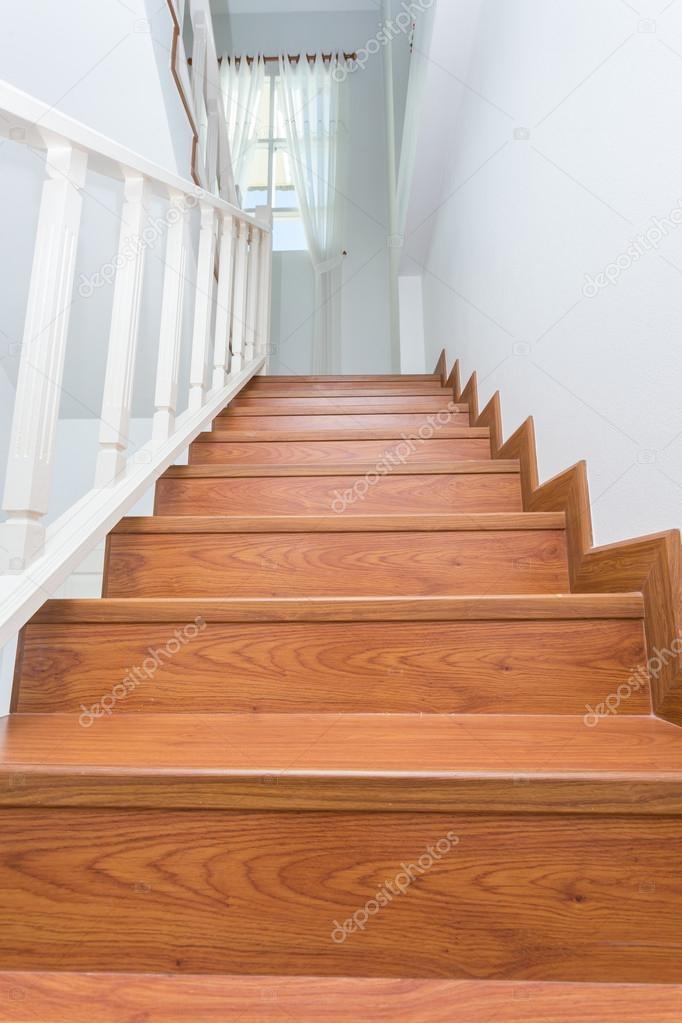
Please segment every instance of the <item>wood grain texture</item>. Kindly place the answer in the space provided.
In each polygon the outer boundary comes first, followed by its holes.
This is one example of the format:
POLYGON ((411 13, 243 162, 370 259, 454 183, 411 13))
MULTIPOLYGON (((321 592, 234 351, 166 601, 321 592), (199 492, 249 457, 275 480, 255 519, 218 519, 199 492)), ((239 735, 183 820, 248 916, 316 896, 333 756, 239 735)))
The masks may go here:
POLYGON ((372 413, 344 410, 339 413, 324 413, 302 414, 295 412, 280 414, 243 415, 237 412, 219 416, 214 423, 212 434, 243 434, 253 432, 269 434, 281 434, 283 439, 292 438, 298 431, 316 433, 328 431, 340 439, 355 431, 367 432, 368 439, 378 435, 398 437, 404 432, 418 431, 422 428, 430 432, 441 432, 436 417, 440 416, 446 428, 456 427, 469 428, 469 413, 445 409, 435 413, 372 413))
POLYGON ((422 621, 575 621, 593 619, 643 619, 643 600, 640 593, 626 594, 576 594, 508 596, 341 598, 296 598, 241 600, 233 598, 192 600, 172 598, 152 599, 49 599, 31 619, 31 624, 93 624, 190 621, 200 615, 208 622, 285 622, 422 621))
POLYGON ((103 595, 112 597, 221 596, 337 596, 485 594, 556 593, 569 590, 564 532, 545 530, 517 532, 331 533, 162 534, 156 535, 114 533, 108 538, 103 595))
POLYGON ((425 977, 679 983, 682 975, 682 882, 678 873, 682 849, 682 821, 670 819, 624 820, 518 817, 505 823, 503 836, 496 816, 317 813, 94 811, 65 809, 52 814, 48 827, 40 810, 5 811, 0 843, 0 887, 3 893, 0 962, 3 968, 62 969, 67 960, 74 971, 111 969, 184 973, 285 973, 297 975, 425 977), (395 894, 343 942, 332 941, 333 928, 360 911, 389 881, 395 894), (430 869, 418 872, 419 858, 427 854, 430 869), (397 885, 415 875, 402 895, 397 885))
POLYGON ((374 478, 371 484, 358 485, 358 481, 347 476, 239 478, 164 476, 157 482, 154 509, 156 515, 197 515, 319 514, 332 512, 347 515, 394 513, 408 509, 415 514, 434 514, 450 512, 520 511, 522 506, 519 475, 509 473, 495 474, 388 475, 374 478))
POLYGON ((235 515, 161 516, 127 516, 120 520, 111 534, 164 534, 187 533, 191 534, 266 533, 336 533, 385 532, 410 534, 420 532, 464 532, 564 530, 564 517, 562 513, 492 512, 419 515, 395 513, 374 515, 369 514, 359 515, 346 522, 339 514, 305 515, 262 515, 242 517, 235 515))
POLYGON ((228 418, 234 415, 245 416, 249 415, 298 414, 316 415, 325 414, 364 414, 437 413, 451 406, 453 412, 468 413, 468 407, 461 403, 453 403, 451 391, 447 391, 441 396, 373 396, 358 398, 353 396, 290 398, 245 397, 239 396, 219 415, 218 419, 228 418))
POLYGON ((233 441, 216 442, 209 433, 204 441, 192 443, 189 450, 189 464, 243 464, 274 465, 293 464, 298 465, 352 463, 371 464, 373 472, 392 471, 408 463, 442 461, 484 460, 490 458, 489 439, 469 437, 455 440, 438 438, 418 443, 398 440, 353 440, 344 442, 331 440, 288 442, 279 441, 237 442, 233 441))
POLYGON ((281 1023, 288 1018, 303 1023, 319 1023, 321 1018, 336 1023, 452 1023, 454 1015, 459 1023, 679 1023, 682 1007, 682 987, 678 985, 656 985, 528 982, 250 976, 52 973, 0 972, 0 1023, 34 1023, 37 1019, 56 1023, 196 1023, 219 1023, 240 1017, 249 1023, 281 1023))
MULTIPOLYGON (((472 419, 472 424, 490 428, 492 458, 519 459, 523 505, 527 511, 563 511, 566 517, 569 567, 572 589, 579 592, 610 592, 642 590, 645 606, 645 628, 649 649, 659 669, 654 674, 652 691, 655 712, 666 719, 682 724, 682 576, 680 570, 682 550, 680 530, 672 530, 594 549, 591 511, 586 462, 581 462, 539 486, 534 424, 531 417, 505 442, 501 443, 501 418, 496 394, 485 411, 472 419)), ((473 411, 479 406, 476 384, 473 376, 464 392, 455 393, 456 400, 466 400, 473 411)))
POLYGON ((440 378, 441 382, 445 385, 448 376, 447 371, 446 353, 445 349, 442 349, 434 371, 440 378))
POLYGON ((280 385, 272 384, 254 389, 246 386, 239 396, 246 400, 264 400, 300 398, 306 400, 313 398, 327 399, 336 397, 349 398, 365 401, 376 397, 387 398, 432 397, 441 398, 446 402, 452 398, 452 390, 437 383, 424 385, 419 383, 358 385, 353 383, 347 384, 338 383, 334 385, 304 385, 286 384, 280 385))
MULTIPOLYGON (((173 625, 148 623, 98 625, 30 625, 25 629, 16 710, 21 713, 80 712, 82 703, 89 708, 128 677, 135 689, 116 706, 120 712, 220 712, 439 713, 584 714, 588 705, 598 705, 639 670, 646 672, 642 622, 635 620, 404 623, 398 630, 394 622, 281 623, 274 630, 271 623, 209 623, 171 657, 165 653, 176 629, 182 631, 182 619, 173 625), (139 686, 130 666, 142 666, 139 686)), ((647 714, 650 710, 648 684, 642 684, 619 707, 620 714, 647 714)))
MULTIPOLYGON (((169 467, 161 478, 236 478, 318 476, 356 476, 377 473, 376 463, 339 462, 326 465, 238 465, 227 464, 209 465, 178 465, 169 467)), ((419 462, 402 464, 393 470, 392 475, 401 476, 493 474, 519 474, 519 462, 514 460, 454 461, 443 461, 419 462)))
POLYGON ((392 442, 387 446, 392 447, 410 440, 415 447, 432 443, 436 440, 485 440, 489 445, 489 431, 484 428, 472 428, 467 425, 459 426, 428 427, 428 432, 423 435, 413 428, 409 428, 410 432, 402 426, 372 427, 361 424, 356 426, 351 422, 346 426, 336 429, 277 428, 253 430, 248 424, 242 429, 221 429, 219 425, 227 421, 221 420, 217 428, 209 432, 202 433, 195 439, 194 444, 245 441, 263 443, 269 441, 343 441, 362 440, 392 442))

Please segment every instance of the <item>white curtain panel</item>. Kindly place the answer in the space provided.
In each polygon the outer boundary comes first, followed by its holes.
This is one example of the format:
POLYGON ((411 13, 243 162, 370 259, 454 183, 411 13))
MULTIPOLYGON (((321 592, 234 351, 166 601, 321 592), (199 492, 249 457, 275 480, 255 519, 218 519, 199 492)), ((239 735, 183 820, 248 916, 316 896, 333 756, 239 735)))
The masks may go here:
MULTIPOLYGON (((245 198, 249 180, 250 161, 255 149, 255 143, 258 137, 258 114, 260 101, 265 79, 265 66, 262 55, 258 55, 251 64, 245 59, 241 59, 238 63, 224 55, 220 66, 220 82, 226 116, 235 183, 239 189, 242 202, 245 198)), ((264 127, 265 135, 268 127, 264 127)))
POLYGON ((308 245, 315 272, 315 305, 313 355, 313 374, 338 373, 341 369, 341 307, 344 228, 344 203, 346 155, 346 136, 343 105, 345 70, 336 60, 325 61, 319 56, 313 63, 302 57, 296 64, 283 55, 280 59, 281 92, 293 179, 297 192, 308 245))

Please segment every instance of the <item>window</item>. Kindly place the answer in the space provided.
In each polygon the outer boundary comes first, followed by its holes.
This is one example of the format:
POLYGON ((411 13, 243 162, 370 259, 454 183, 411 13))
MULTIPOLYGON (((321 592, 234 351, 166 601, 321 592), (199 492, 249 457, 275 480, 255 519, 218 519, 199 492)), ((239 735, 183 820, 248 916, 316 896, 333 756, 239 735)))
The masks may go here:
POLYGON ((258 122, 258 138, 249 165, 249 184, 244 201, 245 210, 252 213, 257 206, 271 204, 273 209, 273 248, 279 251, 299 251, 308 249, 297 196, 291 173, 291 169, 279 92, 279 75, 267 73, 260 103, 258 122))

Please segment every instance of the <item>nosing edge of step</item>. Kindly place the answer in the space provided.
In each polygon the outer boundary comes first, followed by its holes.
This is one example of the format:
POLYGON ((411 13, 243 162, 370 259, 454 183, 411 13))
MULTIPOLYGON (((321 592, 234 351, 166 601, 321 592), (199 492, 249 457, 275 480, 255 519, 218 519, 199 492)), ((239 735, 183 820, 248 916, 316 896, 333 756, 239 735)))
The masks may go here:
POLYGON ((54 624, 183 622, 201 615, 207 623, 254 622, 418 622, 533 621, 643 619, 644 603, 641 593, 569 594, 545 596, 491 596, 424 598, 257 598, 253 599, 189 598, 105 598, 48 600, 28 624, 54 624))

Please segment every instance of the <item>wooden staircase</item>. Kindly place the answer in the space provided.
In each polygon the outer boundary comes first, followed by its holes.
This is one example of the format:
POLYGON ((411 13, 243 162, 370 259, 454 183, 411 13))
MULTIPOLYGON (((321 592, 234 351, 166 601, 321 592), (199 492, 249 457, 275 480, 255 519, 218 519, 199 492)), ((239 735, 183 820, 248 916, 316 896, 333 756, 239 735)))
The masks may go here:
POLYGON ((462 390, 456 366, 447 382, 442 359, 435 375, 413 377, 255 378, 191 447, 188 466, 175 466, 158 481, 154 517, 124 519, 108 538, 102 600, 49 600, 22 631, 11 713, 2 723, 0 761, 0 1021, 315 1020, 385 1019, 423 1021, 680 1020, 682 1011, 682 733, 676 721, 673 667, 652 670, 653 642, 676 612, 656 605, 670 578, 643 567, 659 546, 592 551, 581 470, 538 489, 530 425, 502 445, 497 398, 479 415, 475 378, 462 390))

